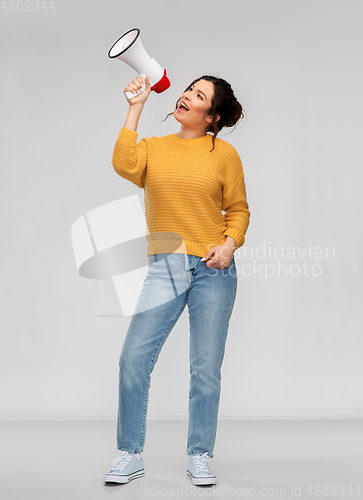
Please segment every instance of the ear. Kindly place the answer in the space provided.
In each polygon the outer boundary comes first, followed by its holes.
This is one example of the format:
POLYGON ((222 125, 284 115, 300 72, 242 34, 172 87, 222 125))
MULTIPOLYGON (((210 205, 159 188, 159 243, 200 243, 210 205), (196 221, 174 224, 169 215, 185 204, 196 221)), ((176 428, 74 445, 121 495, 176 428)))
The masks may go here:
MULTIPOLYGON (((207 122, 212 123, 213 121, 213 116, 211 115, 210 114, 207 118, 207 122)), ((219 121, 220 117, 220 115, 217 115, 217 121, 219 121)))

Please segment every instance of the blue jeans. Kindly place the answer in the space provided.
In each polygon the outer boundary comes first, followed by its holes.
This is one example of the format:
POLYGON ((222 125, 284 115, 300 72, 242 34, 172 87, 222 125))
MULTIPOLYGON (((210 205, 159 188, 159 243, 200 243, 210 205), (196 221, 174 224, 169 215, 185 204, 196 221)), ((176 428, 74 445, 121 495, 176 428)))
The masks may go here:
MULTIPOLYGON (((187 451, 188 455, 207 452, 212 458, 216 434, 220 394, 221 370, 230 318, 235 300, 237 285, 237 275, 234 257, 229 268, 224 269, 208 268, 201 257, 187 254, 168 253, 149 256, 149 267, 136 308, 131 320, 121 353, 119 367, 119 401, 117 431, 117 449, 135 452, 143 451, 145 439, 146 421, 151 373, 157 360, 163 345, 184 309, 188 305, 190 328, 190 372, 189 417, 187 451)), ((172 372, 164 375, 172 378, 172 372)))

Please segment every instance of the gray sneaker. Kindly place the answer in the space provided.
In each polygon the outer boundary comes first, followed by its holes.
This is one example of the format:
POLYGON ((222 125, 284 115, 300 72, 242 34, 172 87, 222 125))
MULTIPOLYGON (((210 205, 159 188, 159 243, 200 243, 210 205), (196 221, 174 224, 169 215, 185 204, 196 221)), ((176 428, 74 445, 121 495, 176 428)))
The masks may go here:
POLYGON ((104 483, 126 483, 136 478, 142 477, 145 473, 143 463, 142 455, 139 453, 133 453, 126 451, 121 451, 121 456, 115 459, 112 463, 113 469, 112 467, 111 471, 104 476, 104 483))
POLYGON ((207 460, 208 456, 207 452, 203 454, 196 454, 190 455, 187 470, 187 475, 191 478, 193 485, 212 485, 216 484, 216 476, 212 474, 209 468, 207 460))

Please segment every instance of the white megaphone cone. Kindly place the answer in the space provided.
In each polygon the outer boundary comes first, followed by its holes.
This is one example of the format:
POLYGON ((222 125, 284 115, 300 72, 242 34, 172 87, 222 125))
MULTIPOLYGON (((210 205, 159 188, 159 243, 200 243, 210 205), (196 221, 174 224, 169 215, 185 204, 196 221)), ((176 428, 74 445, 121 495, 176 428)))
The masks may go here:
MULTIPOLYGON (((157 62, 148 55, 142 44, 139 36, 140 34, 140 29, 136 28, 125 33, 113 44, 108 53, 108 56, 113 59, 116 58, 124 62, 133 68, 144 81, 147 74, 150 81, 151 89, 157 93, 161 93, 171 86, 170 82, 166 74, 166 69, 162 68, 157 62)), ((130 92, 126 92, 126 96, 130 99, 141 93, 145 88, 144 83, 142 87, 137 93, 130 92)))

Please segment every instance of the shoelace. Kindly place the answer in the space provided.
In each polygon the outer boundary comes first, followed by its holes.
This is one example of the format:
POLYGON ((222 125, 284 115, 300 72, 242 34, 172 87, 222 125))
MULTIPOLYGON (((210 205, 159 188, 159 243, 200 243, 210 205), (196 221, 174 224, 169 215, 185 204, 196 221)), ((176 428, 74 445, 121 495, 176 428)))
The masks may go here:
POLYGON ((117 470, 121 471, 125 469, 133 459, 133 454, 131 454, 126 451, 122 451, 122 456, 115 459, 112 463, 113 469, 111 470, 117 470))
POLYGON ((207 451, 206 453, 205 453, 201 455, 196 455, 192 457, 196 473, 204 473, 211 474, 207 461, 208 455, 207 451))

